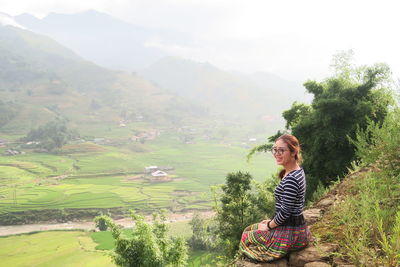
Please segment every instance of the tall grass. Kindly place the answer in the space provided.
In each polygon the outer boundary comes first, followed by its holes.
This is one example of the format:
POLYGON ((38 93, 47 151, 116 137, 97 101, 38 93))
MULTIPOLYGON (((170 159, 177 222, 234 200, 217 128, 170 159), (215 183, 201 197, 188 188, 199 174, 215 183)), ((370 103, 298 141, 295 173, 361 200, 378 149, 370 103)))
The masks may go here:
POLYGON ((338 241, 342 244, 342 255, 357 266, 387 266, 391 267, 400 266, 400 133, 400 110, 396 109, 387 117, 383 124, 379 125, 371 122, 366 131, 359 131, 356 139, 352 141, 357 149, 357 153, 361 160, 359 166, 360 170, 347 181, 346 196, 342 203, 334 208, 332 220, 333 227, 339 235, 338 241))

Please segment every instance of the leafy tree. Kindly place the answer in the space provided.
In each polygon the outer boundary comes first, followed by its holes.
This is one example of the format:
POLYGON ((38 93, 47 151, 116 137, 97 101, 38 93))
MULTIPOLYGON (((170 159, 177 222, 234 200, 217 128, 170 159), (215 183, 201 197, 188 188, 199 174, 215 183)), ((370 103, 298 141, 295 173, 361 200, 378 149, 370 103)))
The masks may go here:
POLYGON ((187 246, 185 240, 182 238, 177 238, 175 239, 167 237, 167 227, 164 222, 165 217, 162 213, 154 216, 154 223, 151 225, 145 222, 143 216, 141 216, 132 212, 131 216, 135 222, 135 226, 131 235, 132 236, 124 236, 120 228, 108 216, 106 219, 107 225, 110 227, 116 246, 112 257, 117 266, 132 267, 182 266, 185 266, 187 262, 187 246))
POLYGON ((106 231, 108 229, 107 220, 107 216, 103 215, 99 215, 101 216, 97 216, 94 218, 95 226, 101 231, 106 231))
POLYGON ((393 103, 393 99, 387 89, 390 73, 389 68, 383 64, 378 64, 368 67, 354 67, 350 62, 352 51, 336 55, 332 66, 335 70, 335 75, 322 82, 310 81, 305 82, 304 85, 308 92, 314 95, 311 105, 300 104, 295 102, 289 110, 282 113, 286 121, 286 128, 300 140, 303 150, 304 161, 303 165, 309 178, 308 188, 310 192, 314 191, 319 181, 326 185, 333 180, 346 173, 347 169, 355 158, 355 148, 348 138, 354 139, 357 129, 366 129, 369 120, 380 124, 388 113, 388 107, 393 103))
POLYGON ((28 133, 26 137, 25 137, 20 140, 25 142, 34 141, 38 142, 37 148, 45 149, 48 151, 55 151, 60 148, 70 140, 74 136, 78 134, 73 132, 67 129, 66 121, 62 119, 56 119, 58 120, 48 122, 48 123, 35 129, 33 129, 28 133))
MULTIPOLYGON (((257 194, 252 187, 252 176, 248 173, 239 172, 233 173, 229 173, 226 178, 226 184, 221 186, 222 194, 219 199, 216 198, 215 208, 217 212, 216 220, 217 222, 217 233, 226 256, 231 257, 236 253, 243 229, 247 226, 260 220, 269 212, 271 212, 271 206, 263 195, 257 194)), ((213 195, 217 195, 215 191, 213 195)))
POLYGON ((315 95, 311 105, 294 102, 291 108, 282 113, 286 121, 286 131, 278 133, 268 139, 269 143, 260 145, 252 149, 247 156, 249 160, 254 153, 269 151, 274 140, 285 132, 290 132, 298 138, 302 146, 304 159, 303 166, 307 174, 308 185, 307 189, 307 199, 309 199, 318 186, 324 187, 332 181, 345 174, 350 165, 357 157, 355 150, 354 139, 358 130, 365 130, 370 120, 380 126, 388 113, 390 107, 394 102, 392 92, 389 90, 392 84, 390 77, 390 70, 386 64, 376 64, 372 66, 355 67, 351 62, 353 51, 346 51, 334 56, 332 66, 334 75, 322 82, 310 81, 305 82, 304 85, 308 92, 315 95))

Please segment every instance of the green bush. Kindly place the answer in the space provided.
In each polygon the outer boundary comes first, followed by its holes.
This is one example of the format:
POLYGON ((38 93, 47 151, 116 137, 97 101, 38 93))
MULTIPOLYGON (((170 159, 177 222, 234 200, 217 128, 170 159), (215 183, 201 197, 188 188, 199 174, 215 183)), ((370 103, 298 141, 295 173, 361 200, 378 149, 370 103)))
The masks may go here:
POLYGON ((216 216, 218 241, 220 249, 226 257, 231 258, 236 254, 243 229, 251 224, 258 222, 272 213, 274 207, 273 202, 272 193, 268 190, 272 187, 269 182, 265 184, 253 186, 254 182, 252 176, 248 173, 239 172, 233 173, 229 173, 226 177, 226 183, 220 187, 222 192, 217 192, 217 188, 213 188, 214 192, 216 216))
POLYGON ((168 238, 166 234, 167 232, 167 227, 165 223, 165 217, 163 213, 155 215, 154 218, 153 224, 149 224, 145 222, 143 217, 132 212, 132 217, 135 222, 135 225, 130 236, 125 236, 119 227, 108 217, 106 220, 107 224, 110 228, 116 245, 112 256, 116 265, 127 267, 140 267, 183 266, 187 265, 188 251, 186 241, 182 238, 168 238))
POLYGON ((103 215, 99 215, 101 216, 97 216, 94 218, 94 222, 96 227, 97 228, 101 231, 106 231, 108 229, 107 222, 107 216, 103 215))

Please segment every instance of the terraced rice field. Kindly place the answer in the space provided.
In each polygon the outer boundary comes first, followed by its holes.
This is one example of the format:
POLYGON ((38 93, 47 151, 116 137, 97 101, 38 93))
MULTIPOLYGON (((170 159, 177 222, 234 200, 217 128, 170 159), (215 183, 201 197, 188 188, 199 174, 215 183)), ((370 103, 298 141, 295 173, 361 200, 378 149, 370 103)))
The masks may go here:
POLYGON ((188 209, 205 209, 210 208, 210 186, 224 182, 226 174, 233 171, 249 171, 257 180, 261 181, 269 177, 276 169, 271 156, 265 154, 256 157, 248 164, 245 158, 248 150, 237 146, 207 143, 187 144, 160 142, 154 142, 146 146, 146 152, 138 153, 123 147, 104 146, 88 143, 64 147, 64 153, 57 155, 35 153, 13 156, 0 156, 0 214, 30 210, 57 209, 106 208, 125 207, 143 210, 162 208, 168 208, 173 210, 188 209), (175 169, 170 174, 171 179, 166 182, 150 182, 145 179, 141 178, 144 167, 150 165, 171 166, 175 169))

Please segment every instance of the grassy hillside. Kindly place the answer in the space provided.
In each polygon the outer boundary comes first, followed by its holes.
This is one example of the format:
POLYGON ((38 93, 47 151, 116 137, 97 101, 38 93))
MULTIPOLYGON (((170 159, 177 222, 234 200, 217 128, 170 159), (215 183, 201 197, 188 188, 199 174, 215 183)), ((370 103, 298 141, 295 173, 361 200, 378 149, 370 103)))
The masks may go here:
POLYGON ((358 138, 355 142, 361 161, 358 165, 355 164, 351 173, 340 185, 334 188, 340 195, 340 205, 334 205, 312 229, 315 236, 321 241, 339 243, 340 249, 337 256, 357 266, 399 266, 400 262, 400 152, 400 138, 399 134, 400 128, 400 110, 397 109, 386 118, 383 125, 371 124, 366 131, 358 134, 358 138))

